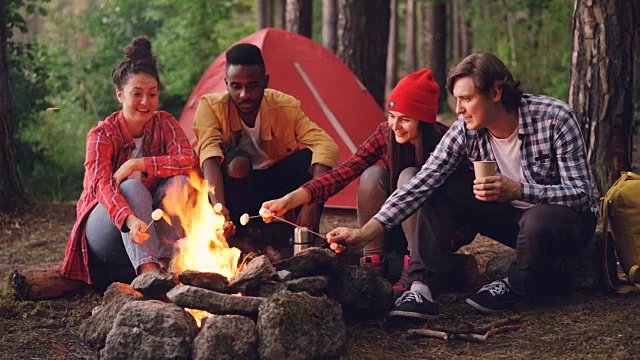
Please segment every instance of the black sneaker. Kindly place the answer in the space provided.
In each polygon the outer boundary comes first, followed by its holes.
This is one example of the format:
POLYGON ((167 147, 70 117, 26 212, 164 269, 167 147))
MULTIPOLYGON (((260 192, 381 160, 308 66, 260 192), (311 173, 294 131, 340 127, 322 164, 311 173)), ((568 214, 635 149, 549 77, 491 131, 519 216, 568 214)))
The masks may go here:
POLYGON ((432 319, 439 315, 439 305, 436 303, 428 300, 420 293, 416 291, 406 291, 401 297, 396 300, 394 308, 389 312, 389 316, 394 316, 407 317, 421 319, 432 319))
POLYGON ((498 280, 484 286, 475 294, 466 299, 466 302, 473 307, 485 313, 498 313, 512 308, 516 305, 524 300, 524 296, 515 293, 508 283, 503 280, 498 280))

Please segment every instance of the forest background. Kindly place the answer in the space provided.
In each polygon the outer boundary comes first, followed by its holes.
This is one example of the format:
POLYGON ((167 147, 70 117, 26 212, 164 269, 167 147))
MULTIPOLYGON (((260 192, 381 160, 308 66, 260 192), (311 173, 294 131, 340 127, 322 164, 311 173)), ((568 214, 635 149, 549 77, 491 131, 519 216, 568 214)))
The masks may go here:
MULTIPOLYGON (((111 70, 122 58, 122 49, 135 35, 149 35, 162 72, 161 108, 178 118, 193 87, 210 63, 230 45, 262 27, 280 27, 312 38, 331 50, 350 67, 380 104, 400 77, 420 67, 432 67, 438 83, 443 84, 447 69, 472 51, 492 51, 503 59, 528 92, 546 94, 567 101, 575 110, 587 144, 587 155, 601 191, 618 177, 618 171, 640 168, 640 137, 636 136, 640 102, 640 3, 636 0, 155 0, 146 2, 129 0, 0 0, 0 274, 36 265, 60 263, 75 216, 75 201, 81 191, 86 132, 109 114, 119 109, 110 79, 111 70), (60 111, 45 110, 56 106, 60 111)), ((543 306, 533 306, 517 310, 525 324, 519 331, 506 333, 477 346, 468 343, 406 337, 405 328, 391 328, 382 320, 348 324, 346 359, 424 358, 429 359, 509 358, 514 359, 635 359, 640 345, 640 309, 637 295, 613 295, 607 292, 588 292, 556 297, 543 306)), ((100 294, 80 291, 54 300, 18 301, 8 282, 0 284, 0 359, 96 358, 91 348, 79 342, 78 327, 102 300, 100 294)), ((448 326, 491 321, 487 316, 478 314, 463 302, 465 294, 451 293, 440 298, 443 316, 437 323, 448 326)), ((475 256, 482 271, 489 260, 507 249, 493 240, 481 237, 463 250, 475 256)), ((321 232, 339 226, 357 226, 354 212, 324 212, 321 232)), ((445 93, 441 97, 442 120, 449 122, 454 118, 445 93)))
MULTIPOLYGON (((147 2, 119 0, 6 0, 9 8, 8 50, 16 157, 20 175, 27 192, 43 201, 71 201, 77 199, 82 187, 85 135, 89 129, 118 108, 110 77, 111 70, 122 58, 122 49, 133 37, 144 34, 150 37, 159 64, 162 84, 160 108, 168 111, 178 118, 195 84, 212 61, 230 45, 264 26, 291 27, 284 3, 307 3, 309 37, 323 44, 323 1, 245 0, 158 0, 147 2), (45 111, 50 107, 58 107, 59 111, 45 111)), ((388 92, 403 75, 420 68, 436 66, 448 68, 473 51, 488 51, 496 53, 522 82, 527 92, 545 94, 568 101, 574 2, 570 0, 486 0, 410 1, 391 0, 391 14, 380 14, 381 19, 390 18, 389 39, 379 53, 387 54, 384 90, 388 92)), ((444 98, 441 109, 445 117, 453 118, 444 98)), ((366 74, 354 69, 373 93, 366 74)), ((384 95, 373 96, 380 102, 384 95)), ((365 6, 374 7, 374 1, 365 6)))

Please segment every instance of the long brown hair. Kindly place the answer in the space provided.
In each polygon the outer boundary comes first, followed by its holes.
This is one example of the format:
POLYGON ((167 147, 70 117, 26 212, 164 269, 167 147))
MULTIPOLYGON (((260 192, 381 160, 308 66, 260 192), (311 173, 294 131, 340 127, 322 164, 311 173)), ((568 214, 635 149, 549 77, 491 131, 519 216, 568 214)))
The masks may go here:
POLYGON ((398 143, 395 138, 394 131, 390 129, 388 144, 389 161, 390 171, 390 186, 391 192, 396 190, 400 173, 405 169, 409 167, 415 167, 420 168, 426 161, 444 135, 444 125, 440 125, 421 121, 418 121, 418 137, 415 146, 408 142, 403 144, 398 143))

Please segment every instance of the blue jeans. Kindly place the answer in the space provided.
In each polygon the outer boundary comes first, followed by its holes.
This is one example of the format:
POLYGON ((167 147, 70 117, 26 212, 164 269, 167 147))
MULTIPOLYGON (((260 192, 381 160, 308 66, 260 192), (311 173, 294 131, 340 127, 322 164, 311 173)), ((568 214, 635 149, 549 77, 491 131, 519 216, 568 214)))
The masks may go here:
MULTIPOLYGON (((114 281, 129 282, 135 277, 139 266, 145 263, 155 262, 159 264, 159 259, 166 258, 170 260, 174 243, 182 236, 181 226, 176 219, 172 219, 172 225, 168 225, 166 221, 162 220, 153 223, 146 232, 151 236, 147 241, 142 244, 133 243, 130 239, 129 232, 123 232, 112 223, 106 210, 102 205, 98 204, 92 211, 87 219, 86 232, 90 261, 91 277, 107 284, 114 281)), ((187 176, 179 175, 164 180, 153 194, 139 180, 127 180, 121 183, 119 189, 132 211, 138 218, 147 223, 151 222, 151 214, 155 208, 159 208, 170 184, 174 184, 178 186, 188 186, 187 176)))

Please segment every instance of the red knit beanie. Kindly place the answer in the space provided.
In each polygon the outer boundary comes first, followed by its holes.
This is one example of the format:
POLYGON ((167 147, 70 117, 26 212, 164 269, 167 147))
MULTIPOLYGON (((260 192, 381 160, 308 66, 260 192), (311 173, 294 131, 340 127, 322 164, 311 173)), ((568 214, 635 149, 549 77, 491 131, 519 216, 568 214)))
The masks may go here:
POLYGON ((399 81, 397 85, 389 95, 386 108, 390 110, 399 112, 418 120, 430 123, 435 123, 438 110, 439 86, 433 79, 433 75, 430 69, 425 68, 408 75, 399 81))

